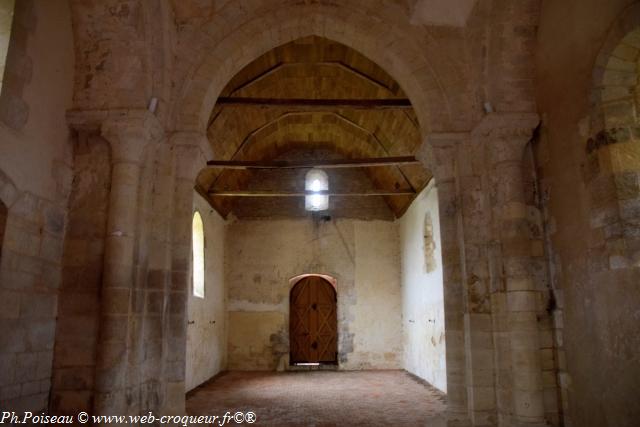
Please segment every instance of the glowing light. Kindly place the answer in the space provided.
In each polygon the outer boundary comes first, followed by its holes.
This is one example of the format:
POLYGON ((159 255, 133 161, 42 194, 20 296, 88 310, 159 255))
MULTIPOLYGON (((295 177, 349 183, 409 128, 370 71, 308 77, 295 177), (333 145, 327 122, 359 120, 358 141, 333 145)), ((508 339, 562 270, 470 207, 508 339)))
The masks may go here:
POLYGON ((318 211, 327 210, 329 206, 329 195, 319 193, 329 191, 328 177, 326 173, 319 169, 313 168, 305 175, 305 191, 317 194, 305 195, 305 209, 309 211, 318 211))
POLYGON ((196 211, 193 216, 192 227, 192 245, 193 267, 193 295, 204 299, 204 231, 203 222, 200 214, 196 211))
POLYGON ((320 191, 321 189, 321 184, 320 180, 316 179, 315 179, 311 182, 310 189, 312 191, 320 191))
POLYGON ((305 196, 305 209, 311 211, 320 211, 328 209, 329 200, 329 196, 325 195, 315 194, 313 195, 305 196))

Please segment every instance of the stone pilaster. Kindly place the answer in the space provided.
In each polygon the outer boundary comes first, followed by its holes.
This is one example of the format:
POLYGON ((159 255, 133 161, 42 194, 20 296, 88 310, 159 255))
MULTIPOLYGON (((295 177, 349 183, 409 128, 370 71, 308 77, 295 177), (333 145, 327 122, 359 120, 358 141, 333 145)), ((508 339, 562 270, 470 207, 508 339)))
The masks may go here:
POLYGON ((543 388, 537 313, 542 294, 532 273, 531 242, 528 234, 527 219, 523 182, 523 158, 525 146, 531 139, 533 130, 538 122, 537 116, 526 114, 492 114, 486 118, 474 132, 475 138, 483 142, 487 149, 493 193, 494 236, 497 246, 492 265, 492 305, 494 313, 494 334, 499 386, 510 395, 510 402, 498 402, 500 420, 511 425, 544 425, 543 388))
POLYGON ((163 132, 155 117, 145 110, 125 110, 121 111, 105 111, 69 112, 68 117, 70 124, 80 131, 98 131, 111 147, 111 180, 101 294, 101 308, 94 391, 94 414, 126 414, 128 407, 128 395, 132 393, 128 388, 127 378, 132 328, 136 327, 132 319, 132 290, 136 274, 136 255, 137 227, 139 211, 139 193, 143 156, 147 147, 161 138, 163 132))
POLYGON ((172 230, 171 284, 168 300, 169 312, 169 333, 166 341, 167 349, 164 374, 167 386, 167 395, 166 410, 170 413, 184 413, 185 368, 187 325, 187 303, 191 285, 191 253, 193 198, 198 173, 205 165, 210 155, 207 151, 209 147, 208 141, 205 135, 197 132, 178 132, 171 136, 171 145, 173 152, 175 182, 174 183, 172 230))

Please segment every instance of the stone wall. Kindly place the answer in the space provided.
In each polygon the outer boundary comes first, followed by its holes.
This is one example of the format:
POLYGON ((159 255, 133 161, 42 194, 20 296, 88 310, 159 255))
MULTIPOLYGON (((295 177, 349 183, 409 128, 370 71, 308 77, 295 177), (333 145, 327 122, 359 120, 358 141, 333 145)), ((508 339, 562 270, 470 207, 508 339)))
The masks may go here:
POLYGON ((19 410, 41 411, 47 408, 50 385, 59 287, 61 278, 61 262, 65 215, 64 207, 27 192, 20 192, 7 176, 0 172, 0 192, 3 204, 8 207, 0 265, 0 299, 3 305, 0 317, 0 406, 19 410))
POLYGON ((188 391, 214 376, 226 367, 227 348, 226 331, 226 290, 224 284, 224 249, 226 231, 224 221, 199 194, 194 193, 194 207, 202 216, 205 234, 205 289, 204 298, 195 297, 191 288, 188 298, 188 319, 186 365, 186 390, 188 391))
POLYGON ((312 219, 236 221, 229 225, 226 234, 225 273, 228 290, 228 365, 229 369, 262 369, 271 370, 288 365, 289 303, 290 279, 301 274, 312 273, 329 275, 336 279, 338 300, 338 354, 340 369, 400 368, 402 360, 401 317, 401 298, 399 278, 399 242, 397 226, 393 221, 325 220, 318 216, 312 219))
POLYGON ((439 213, 437 191, 433 180, 414 201, 411 206, 399 222, 401 245, 402 277, 402 309, 403 327, 404 369, 422 378, 446 393, 447 387, 446 372, 443 279, 439 213))
POLYGON ((75 167, 74 180, 69 204, 68 225, 65 237, 62 281, 59 293, 60 300, 56 330, 56 343, 54 357, 51 410, 57 413, 67 411, 81 410, 90 411, 94 381, 100 311, 100 294, 102 279, 104 248, 111 176, 110 163, 110 150, 107 142, 98 137, 80 139, 76 144, 74 162, 75 167))
MULTIPOLYGON (((191 216, 195 175, 189 152, 200 150, 201 160, 214 157, 198 146, 220 89, 247 63, 280 44, 314 33, 337 40, 375 59, 395 77, 412 100, 428 154, 424 161, 437 178, 444 286, 448 410, 467 425, 559 424, 562 415, 567 426, 633 426, 640 417, 634 397, 639 395, 638 322, 638 165, 637 110, 619 107, 637 106, 637 41, 622 41, 640 25, 640 13, 632 0, 543 2, 540 16, 537 1, 477 1, 465 28, 443 28, 409 24, 409 11, 402 3, 336 2, 246 2, 176 20, 179 2, 72 1, 74 22, 66 2, 20 0, 17 5, 0 106, 0 198, 7 209, 0 266, 0 407, 37 411, 45 409, 53 378, 51 410, 61 412, 90 407, 97 412, 183 411, 184 405, 191 216), (73 160, 64 113, 70 108, 74 80, 76 107, 88 109, 73 160), (186 134, 182 149, 166 143, 148 149, 150 119, 161 129, 186 134), (539 117, 519 113, 535 111, 534 92, 543 123, 531 153, 522 154, 539 117), (152 96, 161 98, 157 117, 143 110, 152 96), (87 126, 93 128, 86 147, 81 136, 87 126), (392 30, 380 33, 378 22, 385 22, 392 30), (538 80, 534 88, 534 49, 538 80), (76 181, 71 187, 72 160, 76 181), (103 114, 96 126, 94 114, 103 114)), ((337 278, 341 368, 399 368, 402 364, 401 224, 383 221, 317 219, 235 221, 227 227, 224 282, 228 285, 229 368, 274 369, 286 363, 289 279, 304 272, 325 273, 337 278)))
POLYGON ((4 306, 0 313, 0 406, 14 410, 41 411, 47 409, 51 383, 58 296, 61 280, 63 241, 66 219, 67 201, 71 186, 71 151, 64 111, 71 105, 73 82, 73 44, 69 5, 65 3, 17 0, 0 102, 0 198, 7 209, 0 264, 0 300, 4 306))
POLYGON ((540 142, 535 148, 541 182, 541 191, 548 196, 547 208, 549 236, 553 249, 551 269, 553 284, 563 292, 557 302, 563 313, 555 316, 556 324, 564 329, 558 339, 559 384, 562 392, 565 425, 585 427, 612 425, 624 427, 637 425, 640 413, 635 397, 640 393, 640 360, 638 356, 638 309, 640 298, 637 256, 639 144, 628 130, 637 124, 637 66, 638 42, 622 41, 640 26, 637 1, 614 0, 603 3, 597 0, 579 1, 570 0, 563 2, 543 2, 536 54, 538 74, 537 100, 543 121, 540 142))

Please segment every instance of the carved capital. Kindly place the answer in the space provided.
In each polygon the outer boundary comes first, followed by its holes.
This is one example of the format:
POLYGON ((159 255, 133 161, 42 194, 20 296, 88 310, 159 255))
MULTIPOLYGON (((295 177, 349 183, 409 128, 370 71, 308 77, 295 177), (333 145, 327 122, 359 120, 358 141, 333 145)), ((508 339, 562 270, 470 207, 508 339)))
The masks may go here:
POLYGON ((531 139, 534 131, 540 121, 538 115, 533 113, 491 113, 484 117, 472 132, 473 139, 487 143, 492 163, 496 164, 505 161, 517 161, 521 159, 526 145, 531 139))
POLYGON ((67 120, 70 126, 79 133, 98 133, 108 141, 111 147, 113 162, 139 162, 146 147, 163 139, 164 130, 155 115, 146 110, 73 110, 67 112, 67 120))
POLYGON ((532 132, 540 122, 539 116, 534 113, 492 113, 485 116, 472 131, 473 137, 488 138, 498 137, 519 138, 526 138, 531 136, 532 132))

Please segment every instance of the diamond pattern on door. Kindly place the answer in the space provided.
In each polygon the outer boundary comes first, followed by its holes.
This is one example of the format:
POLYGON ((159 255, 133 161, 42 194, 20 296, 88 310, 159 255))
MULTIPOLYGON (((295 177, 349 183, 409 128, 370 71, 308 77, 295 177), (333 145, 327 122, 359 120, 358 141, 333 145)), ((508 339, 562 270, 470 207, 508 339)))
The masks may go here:
POLYGON ((290 295, 290 363, 337 363, 337 323, 336 292, 332 285, 323 278, 315 276, 309 276, 299 281, 293 288, 290 295))

